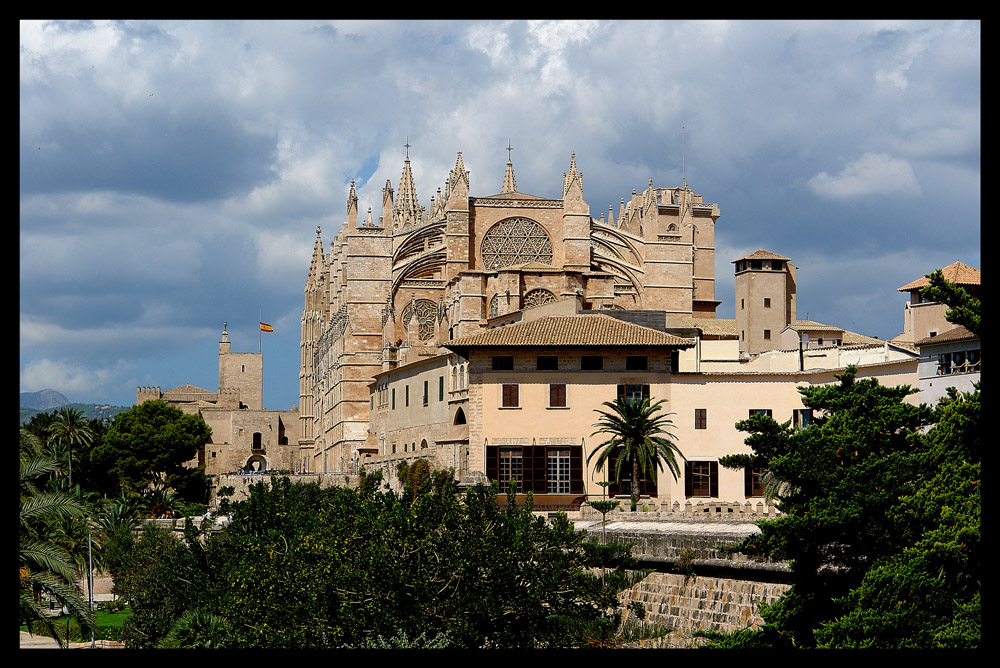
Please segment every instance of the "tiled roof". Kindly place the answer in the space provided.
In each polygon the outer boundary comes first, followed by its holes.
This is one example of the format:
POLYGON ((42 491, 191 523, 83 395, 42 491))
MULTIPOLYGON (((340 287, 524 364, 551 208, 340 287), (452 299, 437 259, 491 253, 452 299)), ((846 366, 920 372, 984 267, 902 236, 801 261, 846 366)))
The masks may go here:
POLYGON ((845 331, 841 328, 833 325, 829 325, 809 320, 796 320, 790 325, 788 327, 796 331, 818 331, 841 332, 845 331))
POLYGON ((733 260, 732 263, 742 260, 753 259, 773 259, 785 261, 790 261, 790 258, 763 249, 759 249, 750 254, 733 260))
POLYGON ((922 346, 955 342, 965 340, 973 340, 977 338, 974 334, 961 325, 935 336, 922 339, 915 342, 916 347, 922 346))
POLYGON ((443 345, 452 350, 476 347, 590 346, 633 346, 638 347, 661 346, 684 348, 694 346, 693 341, 601 314, 588 315, 554 315, 494 328, 481 333, 448 342, 443 345))
MULTIPOLYGON (((956 261, 941 270, 945 279, 957 285, 972 285, 979 286, 981 283, 981 274, 980 270, 960 262, 956 261)), ((926 286, 930 284, 929 280, 925 275, 897 289, 899 291, 912 291, 926 286)))
POLYGON ((163 391, 164 396, 176 394, 215 394, 214 392, 188 384, 182 386, 163 391))
POLYGON ((738 336, 735 319, 711 318, 685 318, 681 320, 685 325, 699 328, 706 335, 714 336, 721 335, 727 335, 738 336))

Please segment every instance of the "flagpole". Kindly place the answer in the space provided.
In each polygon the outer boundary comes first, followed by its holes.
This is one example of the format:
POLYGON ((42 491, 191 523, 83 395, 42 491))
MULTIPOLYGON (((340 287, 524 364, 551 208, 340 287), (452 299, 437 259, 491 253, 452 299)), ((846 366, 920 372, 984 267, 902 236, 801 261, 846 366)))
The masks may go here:
POLYGON ((261 350, 262 342, 261 344, 262 338, 262 327, 260 326, 260 322, 262 322, 262 313, 261 308, 259 305, 259 325, 258 329, 259 345, 259 354, 262 354, 262 348, 261 350))

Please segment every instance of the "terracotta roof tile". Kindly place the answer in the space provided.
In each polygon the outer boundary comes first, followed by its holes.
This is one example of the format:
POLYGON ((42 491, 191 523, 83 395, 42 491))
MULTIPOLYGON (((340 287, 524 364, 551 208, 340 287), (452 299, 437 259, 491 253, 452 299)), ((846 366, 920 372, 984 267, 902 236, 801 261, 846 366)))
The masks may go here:
POLYGON ((521 347, 548 346, 631 346, 642 347, 661 346, 685 348, 694 345, 693 341, 601 314, 587 315, 555 315, 490 329, 481 333, 448 342, 444 346, 452 350, 476 347, 521 347))
MULTIPOLYGON (((952 283, 959 285, 972 285, 979 286, 981 283, 981 271, 978 269, 957 261, 945 267, 941 270, 945 278, 952 283)), ((899 291, 912 291, 926 286, 930 284, 930 280, 923 276, 897 289, 899 291)))
POLYGON ((966 340, 973 340, 977 338, 974 334, 961 325, 935 336, 922 339, 915 342, 916 347, 922 346, 966 340))
POLYGON ((750 254, 733 260, 732 263, 742 260, 753 259, 773 259, 785 261, 790 261, 790 258, 763 249, 759 249, 750 254))

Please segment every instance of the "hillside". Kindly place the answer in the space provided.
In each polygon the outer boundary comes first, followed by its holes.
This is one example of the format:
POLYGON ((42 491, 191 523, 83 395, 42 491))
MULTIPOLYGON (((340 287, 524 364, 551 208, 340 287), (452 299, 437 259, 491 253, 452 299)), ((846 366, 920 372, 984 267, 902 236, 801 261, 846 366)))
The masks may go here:
POLYGON ((69 403, 64 396, 53 390, 43 390, 38 392, 26 392, 20 394, 20 419, 19 424, 23 425, 35 415, 40 413, 51 412, 58 408, 70 408, 80 410, 88 420, 111 418, 118 413, 129 409, 131 407, 115 406, 104 404, 82 403, 69 403))
POLYGON ((20 406, 23 408, 33 409, 41 411, 45 411, 65 405, 69 403, 68 399, 64 395, 54 390, 47 389, 35 392, 20 392, 20 406))

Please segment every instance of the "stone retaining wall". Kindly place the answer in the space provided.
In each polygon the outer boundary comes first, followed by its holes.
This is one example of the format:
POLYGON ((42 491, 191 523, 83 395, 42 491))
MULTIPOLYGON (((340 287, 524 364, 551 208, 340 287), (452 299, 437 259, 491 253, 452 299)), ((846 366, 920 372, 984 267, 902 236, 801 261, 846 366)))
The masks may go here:
MULTIPOLYGON (((732 632, 744 628, 758 628, 764 624, 759 613, 760 603, 772 603, 787 591, 790 585, 665 573, 652 573, 620 596, 625 603, 640 601, 646 609, 646 622, 673 628, 672 632, 663 640, 642 644, 651 647, 690 647, 701 643, 690 635, 696 631, 732 632)), ((632 613, 626 611, 626 619, 632 613)))

